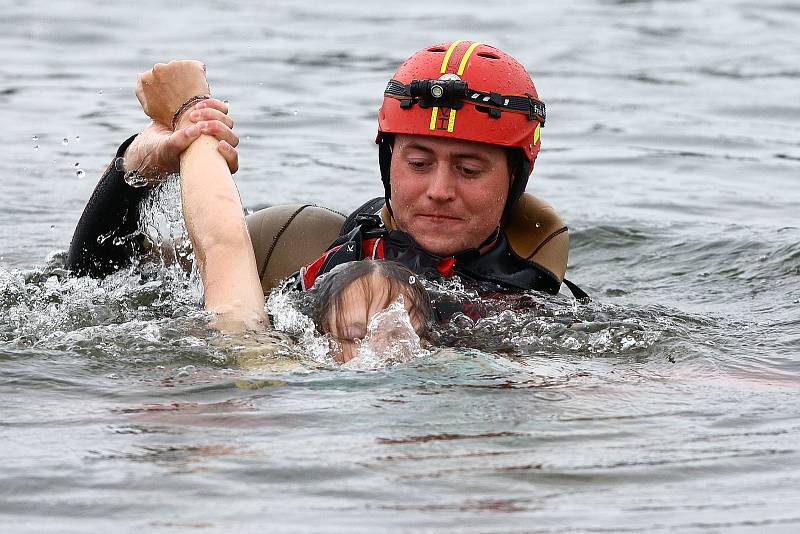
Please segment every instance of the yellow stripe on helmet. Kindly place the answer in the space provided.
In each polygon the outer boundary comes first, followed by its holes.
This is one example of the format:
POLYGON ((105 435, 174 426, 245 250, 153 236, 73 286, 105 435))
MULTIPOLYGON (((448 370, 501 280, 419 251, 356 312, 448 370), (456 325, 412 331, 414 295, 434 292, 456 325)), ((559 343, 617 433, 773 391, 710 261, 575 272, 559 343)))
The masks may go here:
POLYGON ((534 145, 538 142, 540 135, 541 122, 536 127, 533 134, 533 143, 534 145))
POLYGON ((441 66, 440 73, 445 75, 449 61, 454 51, 458 44, 462 43, 462 40, 455 40, 450 46, 445 55, 441 66))
MULTIPOLYGON (((441 74, 445 74, 452 55, 459 44, 463 42, 462 40, 456 40, 449 47, 443 59, 440 71, 441 74)), ((476 42, 471 44, 462 58, 457 71, 458 76, 462 75, 466 67, 467 62, 473 51, 482 43, 476 42)), ((456 116, 456 109, 451 109, 449 114, 447 130, 449 133, 453 133, 456 116)), ((438 107, 432 107, 429 129, 432 131, 436 129, 436 123, 438 115, 438 107)))
POLYGON ((438 111, 438 107, 434 106, 432 109, 430 122, 429 129, 431 130, 435 130, 437 115, 438 111))
POLYGON ((451 108, 450 112, 448 124, 448 132, 451 133, 453 132, 456 115, 456 110, 451 108))
POLYGON ((461 61, 458 69, 457 74, 459 76, 463 75, 467 62, 473 52, 476 48, 483 43, 475 42, 468 48, 461 61))

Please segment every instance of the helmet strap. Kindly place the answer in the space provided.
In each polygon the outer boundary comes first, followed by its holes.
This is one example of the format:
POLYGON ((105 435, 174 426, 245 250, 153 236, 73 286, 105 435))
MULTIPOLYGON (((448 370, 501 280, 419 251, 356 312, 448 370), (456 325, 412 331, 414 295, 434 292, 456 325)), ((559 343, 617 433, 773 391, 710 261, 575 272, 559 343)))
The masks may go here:
POLYGON ((510 177, 510 182, 508 194, 501 221, 505 224, 509 218, 514 206, 521 197, 525 191, 530 173, 530 163, 524 156, 521 150, 517 148, 513 148, 508 150, 508 162, 510 177))
POLYGON ((380 134, 380 138, 378 143, 379 153, 379 164, 381 177, 384 187, 384 196, 388 213, 394 218, 390 200, 391 196, 390 173, 391 161, 392 157, 393 135, 387 134, 380 134))

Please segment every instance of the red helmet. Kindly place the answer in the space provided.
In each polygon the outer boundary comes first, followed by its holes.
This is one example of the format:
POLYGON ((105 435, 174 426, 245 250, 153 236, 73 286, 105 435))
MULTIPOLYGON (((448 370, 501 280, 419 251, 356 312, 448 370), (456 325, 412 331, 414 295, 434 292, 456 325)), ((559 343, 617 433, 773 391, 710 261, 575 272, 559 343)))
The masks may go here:
POLYGON ((381 168, 388 201, 390 193, 388 173, 391 155, 391 149, 385 134, 404 134, 427 135, 480 142, 521 149, 522 163, 515 171, 507 207, 516 202, 523 192, 540 147, 540 129, 545 123, 545 106, 538 98, 537 92, 526 69, 509 55, 489 45, 467 41, 456 41, 421 49, 401 65, 387 86, 378 118, 379 128, 377 141, 381 147, 381 168))

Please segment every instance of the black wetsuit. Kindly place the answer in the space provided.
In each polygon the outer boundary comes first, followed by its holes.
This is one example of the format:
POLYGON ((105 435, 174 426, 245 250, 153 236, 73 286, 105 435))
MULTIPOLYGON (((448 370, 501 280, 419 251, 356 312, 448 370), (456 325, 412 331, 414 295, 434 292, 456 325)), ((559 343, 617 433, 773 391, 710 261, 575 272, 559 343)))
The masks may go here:
POLYGON ((115 158, 106 170, 91 196, 76 227, 66 260, 66 267, 79 276, 88 275, 96 278, 103 277, 131 264, 132 259, 142 252, 143 237, 138 232, 141 203, 149 193, 149 188, 135 188, 128 185, 124 178, 125 173, 122 164, 122 156, 136 136, 132 136, 119 147, 115 158))

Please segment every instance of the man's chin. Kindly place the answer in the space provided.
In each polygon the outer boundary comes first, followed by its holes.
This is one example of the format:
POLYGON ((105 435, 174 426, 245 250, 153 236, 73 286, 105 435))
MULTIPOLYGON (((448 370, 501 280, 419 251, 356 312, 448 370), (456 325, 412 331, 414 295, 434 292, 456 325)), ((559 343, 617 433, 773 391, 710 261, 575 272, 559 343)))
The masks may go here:
POLYGON ((416 240, 419 245, 427 252, 436 256, 443 257, 451 256, 465 249, 463 248, 454 248, 452 240, 444 242, 438 239, 430 240, 422 239, 424 240, 416 240))
POLYGON ((431 254, 442 257, 447 257, 463 250, 468 247, 463 246, 463 240, 456 237, 449 233, 444 233, 445 228, 440 227, 437 225, 416 224, 407 230, 399 228, 409 234, 422 249, 431 254))

